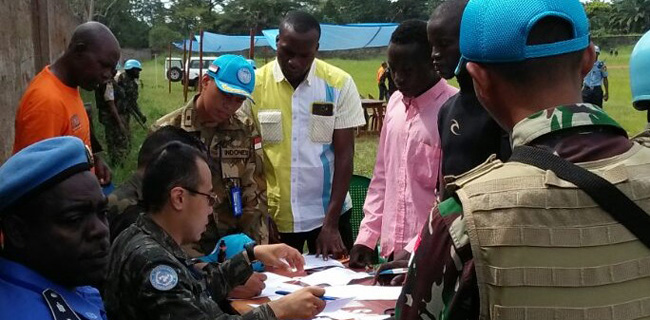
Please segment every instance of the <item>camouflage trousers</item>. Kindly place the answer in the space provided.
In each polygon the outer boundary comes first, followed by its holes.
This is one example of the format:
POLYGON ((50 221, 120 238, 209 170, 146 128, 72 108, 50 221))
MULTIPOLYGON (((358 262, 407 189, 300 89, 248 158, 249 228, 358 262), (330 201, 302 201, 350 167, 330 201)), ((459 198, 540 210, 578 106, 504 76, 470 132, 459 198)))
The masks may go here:
MULTIPOLYGON (((104 119, 105 139, 106 145, 110 161, 112 166, 122 166, 130 151, 130 139, 131 141, 130 131, 128 135, 124 135, 124 134, 115 120, 110 115, 104 119)), ((120 115, 122 121, 128 130, 130 130, 130 115, 128 114, 120 115)))

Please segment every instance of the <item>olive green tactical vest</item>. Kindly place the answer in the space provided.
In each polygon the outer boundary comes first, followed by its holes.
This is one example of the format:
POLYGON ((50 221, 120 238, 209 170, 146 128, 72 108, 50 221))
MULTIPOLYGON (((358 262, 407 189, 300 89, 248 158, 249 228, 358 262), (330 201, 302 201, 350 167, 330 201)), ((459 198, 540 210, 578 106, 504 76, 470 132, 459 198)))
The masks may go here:
MULTIPOLYGON (((460 177, 454 184, 461 188, 457 193, 461 201, 474 259, 480 296, 480 319, 515 320, 604 319, 613 320, 650 319, 650 250, 623 226, 615 221, 586 194, 571 183, 560 179, 552 172, 519 163, 502 163, 496 159, 460 177)), ((612 158, 579 164, 614 184, 645 211, 650 213, 650 149, 635 144, 628 152, 612 158)))

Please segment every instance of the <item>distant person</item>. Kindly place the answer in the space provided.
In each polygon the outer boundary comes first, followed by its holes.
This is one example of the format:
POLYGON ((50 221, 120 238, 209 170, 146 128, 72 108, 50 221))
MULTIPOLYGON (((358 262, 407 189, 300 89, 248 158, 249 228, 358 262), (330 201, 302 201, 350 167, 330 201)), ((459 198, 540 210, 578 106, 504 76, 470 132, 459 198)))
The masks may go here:
POLYGON ((406 246, 420 231, 436 201, 436 183, 438 179, 441 151, 438 133, 435 127, 440 107, 458 91, 439 76, 431 62, 431 47, 427 41, 426 23, 419 20, 408 20, 401 23, 393 33, 390 40, 387 53, 398 90, 391 97, 386 109, 385 124, 382 128, 377 153, 377 159, 363 209, 365 216, 361 223, 354 247, 350 253, 350 267, 357 268, 371 266, 376 255, 374 249, 380 239, 381 255, 389 260, 409 254, 412 249, 406 246))
POLYGON ((646 130, 650 129, 650 44, 650 32, 647 32, 637 43, 634 48, 630 57, 629 67, 630 69, 630 85, 632 93, 632 101, 634 109, 641 111, 646 111, 647 115, 647 119, 646 130))
POLYGON ((461 68, 466 68, 473 80, 475 92, 481 104, 496 121, 511 134, 514 158, 505 163, 495 159, 485 163, 453 180, 455 194, 435 207, 423 228, 395 311, 397 319, 578 319, 647 318, 646 307, 635 307, 648 298, 649 277, 639 269, 641 261, 648 261, 650 248, 633 234, 645 236, 647 231, 650 191, 650 150, 630 141, 625 130, 599 107, 581 101, 581 80, 597 60, 594 46, 590 42, 589 21, 580 0, 503 0, 483 1, 470 0, 463 13, 460 31, 461 68), (588 176, 593 188, 579 189, 576 175, 588 176), (624 207, 617 200, 616 194, 629 199, 624 207), (634 207, 641 211, 639 218, 629 216, 634 207), (634 225, 642 228, 633 233, 634 225), (605 194, 596 196, 594 190, 605 194))
POLYGON ((0 319, 47 319, 58 320, 73 319, 94 320, 107 318, 100 292, 94 287, 102 283, 108 266, 109 238, 108 224, 106 218, 106 203, 99 184, 94 174, 90 172, 92 164, 84 142, 75 137, 66 136, 44 139, 34 143, 10 157, 0 168, 0 255, 0 319))
POLYGON ((326 302, 320 299, 326 290, 318 287, 309 287, 298 290, 278 300, 265 303, 241 316, 227 315, 218 304, 232 288, 245 282, 253 275, 252 263, 259 260, 267 266, 283 269, 294 268, 303 271, 304 259, 298 251, 284 244, 266 245, 247 244, 244 251, 220 264, 197 265, 181 247, 199 240, 210 218, 217 197, 213 192, 212 178, 207 156, 194 148, 179 142, 171 142, 155 153, 144 172, 142 191, 146 213, 118 236, 111 247, 109 268, 104 293, 108 318, 125 320, 150 319, 245 319, 265 320, 286 319, 311 319, 323 310, 326 302))
MULTIPOLYGON (((471 77, 464 68, 459 68, 459 74, 455 74, 461 55, 459 47, 459 36, 462 15, 468 0, 450 0, 442 3, 434 10, 427 24, 427 31, 429 42, 432 47, 432 57, 435 68, 444 79, 452 79, 455 75, 461 91, 449 99, 442 107, 437 120, 442 149, 442 178, 446 176, 459 176, 484 162, 494 153, 501 161, 507 161, 511 153, 511 149, 508 134, 502 129, 482 106, 476 96, 471 77)), ((451 193, 441 192, 442 198, 446 199, 451 193)), ((440 188, 444 188, 445 183, 441 179, 440 188)))
MULTIPOLYGON (((88 22, 78 26, 74 31, 69 45, 64 54, 51 65, 47 66, 31 81, 22 98, 15 118, 15 137, 13 151, 15 153, 35 142, 51 137, 72 135, 79 138, 95 152, 101 151, 101 146, 91 142, 90 124, 78 87, 91 91, 95 90, 98 86, 109 81, 113 75, 120 55, 120 46, 112 32, 103 24, 96 22, 88 22)), ((110 170, 96 153, 94 159, 94 172, 102 185, 110 185, 111 177, 110 170)))
POLYGON ((246 99, 250 99, 256 81, 253 66, 240 55, 221 55, 211 63, 201 82, 202 90, 182 107, 158 119, 152 127, 154 131, 169 125, 181 128, 202 140, 210 155, 209 162, 212 168, 214 192, 217 196, 210 222, 200 242, 192 245, 197 254, 204 255, 209 254, 215 246, 218 239, 226 235, 241 232, 245 233, 260 244, 269 243, 269 218, 266 206, 266 183, 263 172, 261 138, 252 124, 245 124, 234 116, 236 111, 246 99))
POLYGON ((264 157, 264 167, 267 179, 269 213, 277 224, 281 241, 301 251, 306 243, 310 252, 327 257, 331 254, 340 255, 351 249, 353 241, 350 220, 352 204, 348 189, 353 170, 355 128, 366 124, 358 91, 352 77, 346 72, 315 57, 319 47, 320 25, 314 17, 307 13, 299 11, 291 11, 281 20, 277 42, 277 59, 256 70, 257 79, 253 95, 255 103, 246 102, 240 110, 242 117, 252 119, 261 132, 264 157))
POLYGON ((383 61, 380 66, 380 67, 377 71, 377 76, 376 76, 378 84, 379 94, 379 100, 384 100, 388 101, 388 97, 386 83, 386 70, 388 66, 386 62, 384 61, 383 61))
POLYGON ((124 99, 123 91, 117 84, 117 82, 113 76, 108 82, 100 85, 95 91, 95 99, 98 112, 98 117, 99 121, 104 127, 106 146, 111 164, 118 165, 125 159, 129 151, 128 143, 130 134, 128 124, 128 111, 124 110, 119 110, 117 101, 124 99))
MULTIPOLYGON (((609 94, 609 88, 607 67, 604 61, 596 60, 591 70, 584 79, 582 92, 583 102, 596 105, 602 108, 603 106, 603 100, 608 102, 609 94), (604 87, 604 93, 603 90, 603 85, 604 87)), ((596 52, 598 58, 600 55, 600 48, 596 45, 596 52)))
MULTIPOLYGON (((127 128, 130 128, 131 117, 136 117, 137 122, 146 123, 146 116, 143 115, 138 105, 140 72, 143 70, 141 64, 138 60, 130 59, 124 63, 124 71, 117 78, 117 83, 122 93, 121 98, 117 102, 118 108, 122 113, 122 118, 127 128)), ((121 165, 130 151, 131 133, 121 138, 113 140, 117 147, 118 152, 114 155, 117 165, 121 165)))

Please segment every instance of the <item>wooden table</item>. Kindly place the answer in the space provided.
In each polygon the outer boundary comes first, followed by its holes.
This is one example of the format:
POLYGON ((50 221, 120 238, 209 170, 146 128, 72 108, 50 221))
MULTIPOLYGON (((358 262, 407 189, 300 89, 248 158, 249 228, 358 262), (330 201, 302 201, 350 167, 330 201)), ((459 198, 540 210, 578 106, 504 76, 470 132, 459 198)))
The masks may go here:
POLYGON ((384 115, 384 109, 385 102, 384 100, 368 99, 362 99, 361 101, 364 112, 364 116, 366 120, 366 131, 371 132, 375 132, 380 133, 383 125, 384 115), (369 115, 368 111, 369 109, 373 111, 372 115, 369 115))
MULTIPOLYGON (((344 307, 343 310, 350 311, 358 310, 362 309, 366 310, 370 310, 370 312, 363 312, 370 314, 383 314, 387 310, 395 307, 396 301, 392 300, 368 300, 366 301, 356 301, 355 306, 349 307, 344 307)), ((258 305, 266 303, 270 301, 267 297, 257 299, 237 300, 231 301, 231 307, 241 315, 253 309, 249 304, 256 304, 258 305)), ((281 275, 290 277, 303 276, 308 274, 304 272, 300 273, 292 273, 284 271, 279 271, 269 270, 270 272, 274 272, 281 275)), ((353 281, 350 284, 356 284, 371 285, 373 279, 369 278, 353 281)), ((305 285, 297 282, 289 282, 294 284, 305 285)), ((356 271, 364 271, 362 270, 352 269, 356 271)))

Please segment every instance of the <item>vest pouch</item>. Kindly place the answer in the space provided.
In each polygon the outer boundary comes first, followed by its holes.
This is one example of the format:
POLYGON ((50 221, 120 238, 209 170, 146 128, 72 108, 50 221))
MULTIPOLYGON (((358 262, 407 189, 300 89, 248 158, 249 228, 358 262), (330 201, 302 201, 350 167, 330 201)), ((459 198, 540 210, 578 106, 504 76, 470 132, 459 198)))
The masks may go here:
POLYGON ((258 118, 260 125, 261 135, 264 143, 277 143, 281 142, 283 138, 282 117, 282 112, 279 110, 268 110, 266 111, 259 111, 258 118))
POLYGON ((334 129, 335 120, 335 116, 327 116, 311 114, 310 125, 310 138, 312 142, 317 143, 328 144, 332 142, 332 138, 334 129))

